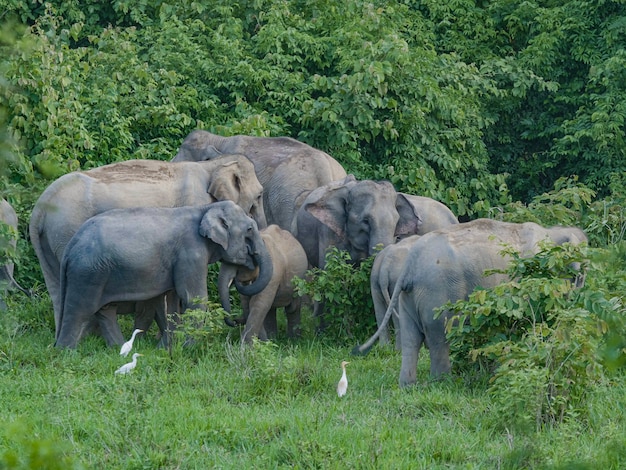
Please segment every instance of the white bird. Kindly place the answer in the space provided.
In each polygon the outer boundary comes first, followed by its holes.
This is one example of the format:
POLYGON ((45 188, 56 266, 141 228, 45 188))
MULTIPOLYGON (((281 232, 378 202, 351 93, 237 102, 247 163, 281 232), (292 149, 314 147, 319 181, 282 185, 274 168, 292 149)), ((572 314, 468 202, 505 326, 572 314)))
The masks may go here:
POLYGON ((132 334, 130 339, 121 346, 120 355, 124 357, 125 357, 129 354, 132 349, 134 340, 135 340, 135 336, 139 333, 144 331, 140 329, 135 329, 132 334))
POLYGON ((337 386, 337 393, 339 397, 341 397, 345 395, 347 390, 348 382, 346 372, 346 367, 349 363, 350 362, 342 361, 341 365, 342 369, 342 375, 337 386))
POLYGON ((138 353, 134 353, 132 357, 132 362, 125 364, 119 368, 115 371, 115 374, 126 374, 130 372, 136 367, 137 363, 137 359, 139 356, 143 356, 143 354, 138 353))

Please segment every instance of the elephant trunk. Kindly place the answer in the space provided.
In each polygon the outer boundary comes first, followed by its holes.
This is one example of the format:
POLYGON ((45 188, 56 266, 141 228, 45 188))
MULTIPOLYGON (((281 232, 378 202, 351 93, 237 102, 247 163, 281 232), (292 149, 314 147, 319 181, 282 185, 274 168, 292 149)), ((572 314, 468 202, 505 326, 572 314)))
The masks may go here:
POLYGON ((236 274, 236 266, 222 261, 218 277, 218 291, 220 302, 223 308, 227 313, 231 313, 231 308, 229 290, 231 284, 236 274))
MULTIPOLYGON (((218 291, 220 302, 223 308, 227 313, 231 313, 231 307, 229 290, 233 280, 235 278, 237 271, 237 266, 226 262, 222 262, 218 277, 218 291)), ((239 325, 239 321, 228 316, 224 316, 224 321, 228 327, 235 327, 239 325)))
POLYGON ((241 295, 248 296, 253 296, 261 292, 268 284, 272 278, 273 274, 273 265, 271 257, 259 233, 257 232, 252 245, 251 248, 254 265, 258 267, 258 275, 252 283, 244 285, 235 278, 235 285, 237 290, 241 295))

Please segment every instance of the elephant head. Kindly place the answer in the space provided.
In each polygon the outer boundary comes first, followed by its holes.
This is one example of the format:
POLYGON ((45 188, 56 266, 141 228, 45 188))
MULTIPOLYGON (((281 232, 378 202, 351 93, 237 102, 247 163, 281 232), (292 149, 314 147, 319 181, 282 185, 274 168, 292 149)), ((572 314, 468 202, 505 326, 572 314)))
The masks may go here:
MULTIPOLYGON (((368 180, 358 181, 350 174, 345 180, 328 185, 316 194, 311 193, 311 197, 304 201, 303 209, 312 215, 332 232, 336 238, 334 245, 341 249, 347 249, 355 262, 373 254, 377 245, 386 246, 395 242, 397 238, 417 233, 421 223, 420 218, 404 195, 395 191, 391 183, 368 180)), ((298 238, 307 235, 301 233, 298 238)))
POLYGON ((218 208, 214 207, 207 211, 200 224, 199 233, 203 236, 211 240, 220 247, 219 259, 235 265, 240 265, 252 270, 258 269, 258 275, 253 283, 245 285, 235 282, 236 287, 241 294, 250 296, 255 295, 262 291, 272 278, 273 270, 272 260, 259 232, 256 222, 247 216, 239 206, 229 204, 218 208))
MULTIPOLYGON (((263 202, 263 187, 256 176, 253 164, 244 155, 228 155, 235 159, 231 162, 227 162, 213 170, 214 164, 209 161, 206 165, 211 171, 208 183, 207 193, 217 201, 230 200, 235 202, 256 221, 259 228, 265 228, 267 224, 263 202)), ((206 163, 200 162, 201 166, 206 163)))

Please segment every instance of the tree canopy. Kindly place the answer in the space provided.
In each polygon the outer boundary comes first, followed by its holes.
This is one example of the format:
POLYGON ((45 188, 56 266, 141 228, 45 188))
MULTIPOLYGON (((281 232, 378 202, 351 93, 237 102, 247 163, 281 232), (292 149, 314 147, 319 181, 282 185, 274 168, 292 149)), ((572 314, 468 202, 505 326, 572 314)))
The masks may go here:
POLYGON ((430 196, 447 203, 459 216, 485 216, 491 208, 513 200, 527 201, 551 189, 560 177, 573 175, 600 195, 608 191, 612 176, 626 169, 625 119, 626 115, 626 9, 624 0, 536 1, 410 1, 256 0, 199 2, 187 0, 169 3, 159 0, 99 2, 87 0, 36 2, 0 0, 3 24, 1 104, 8 137, 14 141, 8 181, 22 184, 128 158, 170 159, 186 135, 196 127, 227 135, 291 136, 330 153, 356 176, 390 180, 402 191, 430 196))

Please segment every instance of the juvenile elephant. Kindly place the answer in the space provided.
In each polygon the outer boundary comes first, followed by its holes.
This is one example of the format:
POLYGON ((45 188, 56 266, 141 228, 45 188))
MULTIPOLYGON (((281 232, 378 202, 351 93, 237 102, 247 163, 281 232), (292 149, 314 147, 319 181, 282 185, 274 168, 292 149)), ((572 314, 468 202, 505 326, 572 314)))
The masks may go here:
POLYGON ((170 290, 175 291, 182 303, 182 311, 199 306, 194 303, 196 298, 207 298, 208 264, 223 260, 252 269, 259 267, 259 275, 254 283, 244 286, 237 286, 243 294, 254 295, 263 290, 272 277, 272 262, 261 238, 256 223, 232 201, 224 201, 202 206, 190 206, 174 208, 142 208, 116 209, 94 216, 82 225, 67 245, 62 258, 60 272, 61 283, 59 329, 55 346, 74 348, 87 331, 98 311, 111 302, 149 300, 170 290))
MULTIPOLYGON (((261 231, 261 236, 272 260, 273 272, 272 278, 264 290, 253 296, 241 296, 243 312, 243 317, 236 320, 238 324, 246 324, 241 339, 247 343, 251 343, 254 336, 264 340, 277 334, 276 316, 277 308, 284 307, 287 318, 288 337, 296 337, 300 322, 300 298, 295 296, 292 279, 296 277, 303 278, 308 267, 306 254, 298 241, 290 233, 276 225, 272 225, 261 231)), ((223 262, 221 266, 218 281, 218 289, 223 308, 230 312, 230 302, 228 290, 230 284, 234 278, 243 283, 254 281, 258 275, 258 269, 252 270, 247 268, 223 262)), ((235 327, 235 323, 226 322, 230 325, 235 327)))
MULTIPOLYGON (((82 224, 92 216, 114 208, 147 207, 176 207, 190 205, 204 205, 215 201, 231 200, 239 205, 256 220, 261 228, 266 224, 262 198, 262 189, 250 161, 242 155, 228 155, 212 161, 175 163, 152 160, 131 160, 107 165, 86 171, 72 172, 57 179, 43 192, 34 206, 30 221, 30 238, 40 263, 46 285, 53 304, 56 328, 55 338, 59 334, 61 305, 59 271, 61 258, 66 245, 82 224)), ((109 344, 121 344, 124 340, 113 310, 108 317, 111 321, 101 324, 104 328, 101 332, 109 344)))
POLYGON ((349 252, 353 261, 357 262, 373 254, 378 245, 386 246, 395 242, 397 238, 418 233, 421 225, 420 217, 406 195, 397 192, 389 182, 366 180, 359 181, 350 175, 342 180, 332 182, 309 193, 295 215, 291 231, 302 245, 311 266, 323 268, 326 251, 331 245, 349 252))
POLYGON ((507 280, 506 274, 492 274, 485 276, 485 270, 506 269, 510 259, 501 253, 505 244, 520 252, 520 256, 531 256, 538 251, 538 243, 546 238, 558 245, 568 242, 575 244, 588 241, 586 235, 577 227, 559 227, 545 228, 530 222, 520 224, 503 222, 486 219, 479 219, 471 222, 455 225, 426 234, 412 245, 397 283, 381 326, 368 342, 353 351, 357 354, 367 352, 386 325, 394 309, 398 310, 400 323, 402 360, 399 382, 402 387, 415 382, 418 354, 423 343, 429 348, 431 361, 430 372, 435 377, 450 371, 449 349, 444 328, 445 322, 449 315, 445 313, 438 318, 434 319, 434 310, 447 302, 467 299, 470 293, 478 286, 489 288, 507 280))
POLYGON ((278 224, 282 229, 290 230, 300 195, 332 181, 346 177, 346 170, 333 158, 324 152, 289 137, 260 137, 240 135, 228 137, 221 136, 202 130, 194 130, 186 137, 173 161, 198 161, 216 158, 223 154, 243 154, 252 161, 258 178, 264 189, 264 204, 268 224, 278 224))
MULTIPOLYGON (((382 249, 376 256, 372 265, 370 277, 370 286, 377 324, 380 329, 383 324, 383 320, 390 302, 390 298, 403 268, 410 249, 413 245, 422 235, 413 235, 403 239, 382 249)), ((397 315, 392 315, 396 337, 396 347, 400 349, 400 334, 399 323, 397 315)), ((386 324, 381 330, 379 337, 380 344, 389 344, 389 330, 386 324)))
MULTIPOLYGON (((17 241, 13 235, 17 232, 18 224, 17 214, 9 202, 4 199, 0 199, 0 225, 4 225, 6 229, 0 232, 0 254, 7 252, 15 252, 17 241)), ((14 270, 14 263, 9 261, 0 266, 0 310, 6 309, 6 305, 3 297, 9 290, 16 289, 21 291, 27 295, 31 295, 28 291, 20 286, 15 280, 13 276, 14 270)))
MULTIPOLYGON (((431 198, 404 194, 419 215, 422 222, 417 235, 410 236, 386 247, 377 254, 372 266, 370 281, 371 292, 378 326, 381 325, 394 288, 402 269, 409 250, 413 243, 422 235, 435 230, 459 223, 457 218, 447 206, 431 198)), ((400 329, 397 315, 392 315, 396 336, 396 348, 400 348, 400 329)), ((389 340, 388 328, 384 328, 381 332, 379 339, 381 344, 387 344, 389 340)))

